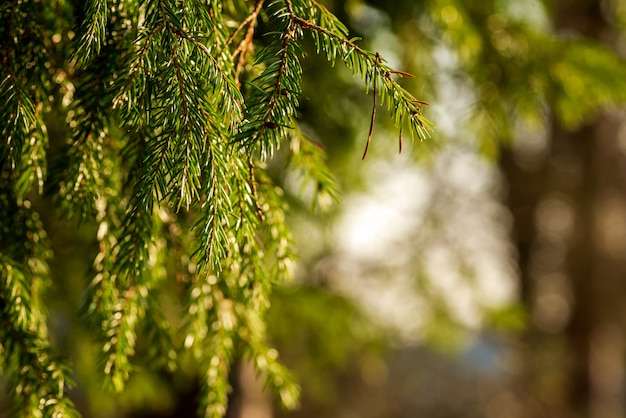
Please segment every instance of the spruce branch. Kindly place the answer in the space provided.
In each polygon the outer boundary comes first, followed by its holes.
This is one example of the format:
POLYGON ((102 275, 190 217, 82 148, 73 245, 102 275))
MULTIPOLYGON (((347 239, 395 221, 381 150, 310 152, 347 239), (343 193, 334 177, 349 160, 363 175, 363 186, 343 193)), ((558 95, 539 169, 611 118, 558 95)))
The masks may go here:
POLYGON ((160 178, 162 195, 179 207, 189 208, 197 196, 200 187, 206 140, 206 135, 216 135, 238 120, 241 109, 241 97, 233 79, 222 71, 217 61, 203 43, 185 31, 181 19, 167 2, 160 1, 155 4, 151 22, 146 22, 147 27, 153 26, 137 39, 141 47, 129 64, 129 76, 122 85, 115 103, 124 110, 122 114, 123 119, 132 126, 148 125, 160 132, 159 140, 165 142, 157 147, 163 153, 152 166, 151 174, 144 180, 156 183, 160 178), (144 110, 133 107, 132 97, 139 97, 141 102, 145 104, 145 114, 150 118, 142 121, 133 114, 144 110), (147 90, 153 79, 161 80, 161 85, 154 91, 147 90), (206 94, 207 90, 224 91, 228 94, 206 94), (166 52, 157 52, 157 48, 166 52))
POLYGON ((72 101, 66 115, 71 137, 69 144, 55 157, 51 174, 51 187, 55 187, 55 200, 66 216, 70 217, 77 216, 82 221, 95 218, 98 210, 97 206, 117 195, 120 188, 117 184, 121 176, 121 160, 118 156, 123 138, 114 138, 111 132, 108 116, 102 109, 109 109, 111 97, 107 94, 106 85, 112 74, 112 66, 108 58, 117 51, 107 49, 106 53, 90 62, 84 70, 73 75, 71 81, 64 77, 64 87, 70 91, 69 96, 72 101))
MULTIPOLYGON (((347 29, 323 6, 313 1, 314 8, 304 7, 310 3, 287 1, 275 2, 269 6, 277 8, 272 15, 279 28, 277 32, 280 42, 268 46, 257 55, 256 65, 264 65, 265 69, 251 84, 252 88, 249 100, 248 125, 236 138, 247 147, 255 144, 262 158, 267 158, 279 147, 281 139, 286 136, 286 129, 293 128, 291 119, 295 116, 298 107, 299 85, 301 67, 298 57, 305 55, 295 40, 301 36, 304 30, 311 33, 318 49, 318 53, 324 52, 333 64, 339 57, 355 73, 359 74, 365 79, 366 90, 373 89, 387 106, 397 127, 409 126, 412 140, 416 138, 422 140, 428 138, 433 126, 422 114, 422 103, 400 86, 393 76, 412 76, 405 72, 394 70, 387 66, 379 54, 364 50, 355 43, 355 39, 348 39, 347 29), (297 13, 304 13, 312 19, 316 19, 319 23, 302 17, 297 13), (261 107, 263 112, 255 111, 261 107)), ((377 104, 375 96, 372 118, 374 118, 377 104)), ((370 131, 364 158, 373 133, 370 131)), ((373 132, 373 123, 372 119, 369 130, 373 132)))
POLYGON ((274 21, 279 25, 278 40, 260 51, 256 58, 256 65, 265 65, 262 73, 250 83, 252 87, 246 118, 248 121, 243 131, 239 133, 235 139, 248 149, 256 148, 263 160, 271 157, 280 144, 286 133, 286 129, 291 127, 293 118, 297 111, 302 69, 299 58, 305 55, 300 44, 296 41, 301 35, 301 31, 290 16, 288 2, 286 8, 281 8, 276 1, 271 6, 277 7, 273 14, 274 21))
POLYGON ((20 170, 22 162, 22 154, 30 132, 36 127, 37 121, 35 105, 20 81, 16 77, 11 69, 3 62, 2 67, 3 72, 0 84, 0 116, 5 122, 2 127, 2 136, 7 139, 2 145, 0 149, 0 170, 4 171, 5 167, 13 170, 20 170))
MULTIPOLYGON (((47 97, 40 92, 44 89, 45 60, 41 23, 32 16, 40 16, 41 12, 33 2, 6 1, 0 7, 0 62, 0 118, 2 122, 0 130, 3 140, 0 144, 0 173, 9 168, 15 177, 19 176, 23 165, 27 166, 46 168, 41 162, 41 153, 32 149, 36 140, 45 140, 44 136, 38 135, 46 133, 41 115, 42 108, 40 96, 47 97), (27 46, 28 50, 24 51, 20 50, 21 45, 27 46)), ((41 176, 46 175, 42 171, 41 176)))
POLYGON ((199 264, 199 271, 218 274, 223 270, 222 260, 228 255, 228 243, 227 232, 231 223, 230 217, 232 205, 230 197, 229 182, 227 182, 229 165, 225 158, 223 145, 211 144, 213 146, 208 150, 207 173, 203 191, 204 200, 202 206, 202 215, 193 228, 199 235, 198 244, 191 258, 197 259, 199 264))
POLYGON ((0 175, 0 219, 4 219, 0 227, 0 343, 2 372, 9 375, 8 388, 14 399, 16 411, 25 416, 40 414, 44 416, 79 416, 66 395, 67 389, 73 385, 68 367, 53 357, 46 324, 46 314, 41 295, 50 282, 48 261, 51 256, 51 251, 38 213, 32 210, 30 201, 25 200, 19 201, 7 178, 0 175))
MULTIPOLYGON (((428 138, 434 127, 423 115, 422 105, 426 104, 416 98, 402 87, 398 83, 392 76, 396 75, 413 77, 409 74, 401 71, 394 70, 387 66, 379 54, 364 50, 356 44, 356 39, 348 39, 346 27, 323 6, 316 2, 312 1, 316 6, 317 13, 309 12, 313 18, 318 18, 322 23, 318 24, 294 14, 290 18, 304 30, 310 32, 317 47, 317 53, 324 52, 332 65, 339 58, 355 73, 361 74, 366 83, 366 90, 373 89, 381 96, 391 114, 396 126, 409 125, 412 139, 424 140, 428 138)), ((372 113, 375 117, 375 106, 372 113)), ((370 128, 374 127, 372 122, 370 128)))
MULTIPOLYGON (((45 416, 80 417, 72 402, 67 396, 67 390, 74 386, 69 368, 52 357, 48 341, 34 332, 12 328, 13 321, 0 313, 0 341, 7 342, 0 345, 3 349, 3 356, 8 366, 2 370, 10 376, 7 390, 14 395, 16 402, 14 406, 15 415, 24 416, 45 416)), ((0 271, 0 278, 4 279, 4 275, 0 271)))
POLYGON ((147 298, 147 306, 145 310, 145 316, 144 320, 148 347, 147 357, 151 366, 158 370, 159 368, 171 372, 175 371, 178 367, 177 362, 178 357, 177 352, 178 345, 174 338, 175 332, 163 311, 156 297, 147 298))
MULTIPOLYGON (((235 345, 233 331, 234 323, 222 323, 219 319, 214 324, 213 336, 208 342, 207 347, 210 347, 211 355, 207 356, 205 371, 201 383, 202 391, 204 395, 201 399, 200 411, 205 418, 222 418, 226 413, 228 402, 228 395, 231 391, 231 387, 229 381, 230 370, 232 363, 235 350, 235 345)), ((232 312, 228 312, 230 301, 223 301, 220 306, 223 311, 222 315, 231 319, 232 312)))
POLYGON ((108 20, 108 4, 107 0, 87 0, 84 4, 84 14, 85 18, 82 23, 80 39, 78 43, 78 47, 74 53, 74 57, 80 64, 84 65, 90 60, 100 53, 102 47, 106 42, 106 31, 108 20))
POLYGON ((304 197, 311 196, 311 208, 324 210, 329 208, 332 204, 337 202, 339 195, 337 183, 326 163, 326 155, 321 145, 309 137, 299 130, 294 130, 290 143, 290 152, 287 167, 287 171, 289 175, 294 175, 300 184, 299 191, 299 196, 304 197))
MULTIPOLYGON (((289 209, 284 191, 269 174, 266 162, 286 139, 291 147, 287 170, 301 181, 301 194, 312 194, 314 205, 323 206, 336 197, 336 185, 324 163, 324 151, 300 132, 296 121, 302 88, 303 34, 309 32, 331 60, 341 59, 365 79, 366 90, 374 89, 374 102, 401 103, 394 116, 400 128, 414 115, 419 122, 421 103, 403 94, 393 77, 409 75, 388 69, 381 58, 358 47, 338 20, 317 2, 305 0, 257 0, 253 3, 193 0, 105 1, 89 0, 78 14, 79 36, 73 53, 59 41, 45 41, 65 32, 43 27, 27 15, 41 4, 34 0, 24 0, 25 8, 17 7, 17 1, 0 4, 1 38, 10 41, 0 47, 0 132, 7 140, 0 145, 3 168, 0 179, 11 193, 9 201, 0 194, 0 216, 6 208, 25 203, 24 195, 44 182, 47 140, 44 120, 50 107, 66 117, 69 141, 48 181, 56 195, 54 202, 69 215, 96 224, 98 251, 94 263, 95 275, 88 287, 83 309, 87 322, 100 333, 102 370, 108 383, 119 392, 133 370, 133 359, 140 337, 152 343, 147 356, 159 367, 171 369, 176 365, 176 337, 158 303, 167 271, 176 277, 184 309, 182 348, 188 349, 202 367, 202 413, 212 417, 223 416, 228 401, 230 368, 235 357, 244 353, 286 406, 295 406, 298 388, 267 342, 264 320, 274 285, 293 277, 293 242, 286 218, 289 209), (256 52, 260 16, 269 16, 268 44, 256 52), (403 100, 415 104, 415 109, 402 105, 403 100)), ((31 356, 30 343, 42 348, 41 360, 50 368, 29 368, 31 393, 50 393, 47 378, 65 388, 67 373, 61 363, 54 363, 45 335, 20 331, 46 318, 33 287, 47 276, 28 270, 13 246, 5 254, 4 235, 0 241, 0 275, 7 266, 19 266, 23 281, 0 283, 0 319, 13 325, 0 328, 0 336, 15 329, 17 353, 31 356)), ((3 370, 19 370, 21 359, 0 359, 3 370)), ((65 389, 44 401, 46 405, 64 404, 65 389)), ((37 409, 34 395, 23 401, 25 413, 37 409)), ((57 5, 69 15, 75 12, 68 2, 57 5)), ((36 264, 45 267, 45 257, 37 257, 36 264)), ((27 380, 18 374, 15 388, 27 380)))

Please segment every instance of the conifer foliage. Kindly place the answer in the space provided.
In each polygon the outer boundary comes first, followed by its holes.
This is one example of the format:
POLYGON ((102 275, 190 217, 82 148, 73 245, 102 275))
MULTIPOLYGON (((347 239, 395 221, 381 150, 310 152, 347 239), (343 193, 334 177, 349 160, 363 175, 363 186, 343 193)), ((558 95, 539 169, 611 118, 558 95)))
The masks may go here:
POLYGON ((397 78, 407 74, 390 69, 378 54, 362 49, 334 15, 316 0, 227 0, 88 0, 84 2, 25 0, 6 0, 0 8, 0 372, 10 378, 9 388, 17 413, 26 416, 78 416, 66 392, 72 386, 71 369, 54 355, 46 328, 46 313, 41 299, 50 280, 48 263, 52 255, 43 225, 31 201, 36 194, 49 193, 62 216, 95 225, 98 253, 93 263, 94 274, 86 289, 83 317, 93 327, 101 344, 101 372, 113 390, 122 391, 129 377, 138 339, 146 339, 153 367, 172 369, 178 364, 177 352, 191 354, 203 372, 202 416, 217 417, 225 414, 229 390, 229 367, 236 356, 246 356, 286 407, 295 406, 299 389, 266 340, 264 317, 273 284, 290 278, 294 258, 286 217, 287 203, 282 190, 264 168, 278 148, 290 149, 288 167, 304 176, 320 201, 337 194, 320 148, 298 130, 298 107, 301 100, 303 41, 308 36, 333 65, 340 60, 364 80, 364 90, 374 90, 374 117, 377 95, 386 104, 397 126, 419 139, 425 138, 432 126, 422 115, 422 104, 398 84, 397 78), (64 117, 68 144, 53 158, 48 155, 47 122, 53 117, 64 117), (159 299, 163 286, 174 279, 179 287, 179 317, 164 311, 159 299))

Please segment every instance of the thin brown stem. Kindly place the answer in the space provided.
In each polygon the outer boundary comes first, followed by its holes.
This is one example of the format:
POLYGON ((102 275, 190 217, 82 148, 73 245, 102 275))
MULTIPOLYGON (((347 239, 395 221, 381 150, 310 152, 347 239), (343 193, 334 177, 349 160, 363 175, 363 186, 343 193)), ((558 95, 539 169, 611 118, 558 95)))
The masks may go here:
POLYGON ((254 163, 251 156, 249 157, 248 162, 251 187, 255 209, 257 215, 261 222, 265 222, 265 216, 262 208, 259 202, 254 169, 254 163))
POLYGON ((249 24, 252 26, 256 26, 256 20, 264 2, 264 0, 258 0, 254 10, 251 13, 251 14, 244 19, 231 35, 227 41, 226 46, 230 45, 236 36, 245 26, 249 24))
MULTIPOLYGON (((366 158, 369 147, 373 133, 375 121, 377 102, 377 75, 375 70, 373 76, 373 106, 372 111, 369 131, 365 148, 362 158, 363 161, 366 158)), ((380 54, 376 52, 376 61, 378 64, 381 60, 380 54)))
POLYGON ((244 37, 234 51, 231 57, 239 56, 235 70, 235 81, 238 86, 239 84, 239 75, 243 70, 253 43, 253 38, 257 23, 257 19, 262 7, 264 0, 258 0, 256 6, 252 12, 238 27, 229 38, 226 43, 227 47, 232 42, 237 34, 248 24, 248 28, 244 37))

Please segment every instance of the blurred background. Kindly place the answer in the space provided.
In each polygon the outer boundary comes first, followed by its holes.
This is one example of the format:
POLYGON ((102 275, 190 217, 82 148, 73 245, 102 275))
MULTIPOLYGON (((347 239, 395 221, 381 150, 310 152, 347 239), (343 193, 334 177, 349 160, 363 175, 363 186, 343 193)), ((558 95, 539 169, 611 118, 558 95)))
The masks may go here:
MULTIPOLYGON (((263 390, 247 363, 236 364, 229 418, 316 417, 338 418, 567 417, 617 418, 626 416, 625 357, 626 293, 626 99, 626 1, 622 0, 418 0, 323 0, 324 4, 344 21, 366 48, 379 52, 392 67, 416 76, 402 79, 403 86, 429 105, 424 113, 438 126, 429 141, 412 143, 409 137, 401 139, 381 106, 367 159, 361 161, 371 117, 371 95, 365 95, 363 83, 338 63, 334 68, 307 43, 310 53, 304 63, 304 96, 300 127, 325 149, 342 194, 337 204, 312 209, 298 177, 282 169, 280 155, 270 169, 291 200, 291 222, 300 259, 295 282, 275 290, 268 331, 283 361, 296 375, 302 388, 301 408, 283 412, 263 390)), ((73 360, 78 386, 71 395, 85 417, 190 417, 196 415, 198 378, 191 363, 173 375, 156 373, 140 366, 121 397, 107 394, 89 371, 95 360, 90 331, 81 327, 77 312, 96 248, 94 225, 58 221, 46 199, 36 202, 56 255, 51 264, 55 284, 49 291, 50 328, 59 351, 73 360)))
POLYGON ((626 233, 625 96, 626 2, 620 0, 488 1, 474 2, 447 0, 386 2, 354 0, 329 4, 372 49, 378 51, 395 67, 416 76, 402 81, 419 98, 432 104, 425 111, 438 127, 431 140, 412 144, 405 140, 402 154, 398 155, 398 132, 379 119, 368 159, 359 160, 366 136, 369 101, 349 75, 339 82, 313 59, 305 74, 313 79, 302 117, 327 150, 344 193, 341 202, 321 223, 295 214, 294 226, 301 240, 300 291, 328 292, 325 297, 342 298, 356 310, 333 338, 323 329, 346 320, 344 314, 328 307, 318 320, 302 318, 302 323, 319 321, 319 332, 313 328, 283 327, 280 310, 290 307, 292 295, 279 299, 274 307, 276 340, 286 360, 301 377, 304 395, 301 411, 276 415, 304 417, 626 417, 625 359, 626 233))

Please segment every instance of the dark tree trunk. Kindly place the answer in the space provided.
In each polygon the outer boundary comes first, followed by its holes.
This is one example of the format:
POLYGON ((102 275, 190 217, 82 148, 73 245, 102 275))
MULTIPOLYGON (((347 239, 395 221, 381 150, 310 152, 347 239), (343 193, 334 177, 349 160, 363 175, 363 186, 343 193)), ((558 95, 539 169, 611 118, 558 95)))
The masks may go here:
MULTIPOLYGON (((500 165, 509 185, 508 202, 514 221, 514 238, 518 251, 521 285, 521 300, 528 308, 532 321, 525 338, 521 385, 530 398, 528 417, 591 417, 595 418, 624 417, 623 357, 624 307, 626 288, 626 156, 619 144, 620 127, 626 125, 622 116, 605 114, 572 132, 565 131, 555 120, 550 134, 547 157, 530 168, 518 162, 514 151, 504 150, 500 165)), ((606 41, 610 33, 602 14, 599 1, 563 1, 554 10, 558 30, 606 41)))

